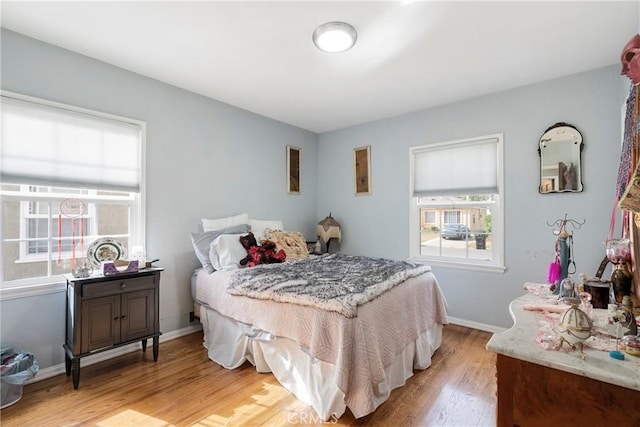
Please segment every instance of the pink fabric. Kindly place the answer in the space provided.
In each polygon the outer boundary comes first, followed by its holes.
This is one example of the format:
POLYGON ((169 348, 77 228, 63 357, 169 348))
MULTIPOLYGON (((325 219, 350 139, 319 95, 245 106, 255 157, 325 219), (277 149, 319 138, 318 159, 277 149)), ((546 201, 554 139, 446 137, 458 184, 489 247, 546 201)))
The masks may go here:
POLYGON ((233 271, 221 271, 210 274, 201 270, 198 275, 194 298, 226 316, 258 327, 273 334, 294 340, 312 356, 322 361, 336 365, 338 369, 338 386, 345 395, 345 400, 355 417, 361 417, 375 410, 373 388, 384 378, 384 370, 400 352, 422 332, 435 323, 447 325, 446 302, 434 275, 429 272, 400 284, 378 298, 360 307, 356 318, 347 318, 337 313, 324 311, 317 308, 230 295, 226 291, 226 284, 233 271))
POLYGON ((562 313, 566 311, 570 306, 562 304, 560 305, 554 304, 548 303, 550 304, 524 304, 523 307, 524 310, 533 311, 538 311, 554 313, 562 313))

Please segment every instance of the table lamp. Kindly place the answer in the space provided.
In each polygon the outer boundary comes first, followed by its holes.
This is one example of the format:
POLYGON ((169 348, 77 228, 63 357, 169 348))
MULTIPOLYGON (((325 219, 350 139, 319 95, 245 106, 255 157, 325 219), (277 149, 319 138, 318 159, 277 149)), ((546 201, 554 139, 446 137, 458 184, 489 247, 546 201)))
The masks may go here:
POLYGON ((341 241, 341 227, 339 223, 332 217, 330 212, 328 217, 319 222, 317 226, 317 235, 321 240, 325 242, 326 246, 326 252, 329 253, 329 248, 330 242, 332 238, 337 238, 340 243, 341 241))

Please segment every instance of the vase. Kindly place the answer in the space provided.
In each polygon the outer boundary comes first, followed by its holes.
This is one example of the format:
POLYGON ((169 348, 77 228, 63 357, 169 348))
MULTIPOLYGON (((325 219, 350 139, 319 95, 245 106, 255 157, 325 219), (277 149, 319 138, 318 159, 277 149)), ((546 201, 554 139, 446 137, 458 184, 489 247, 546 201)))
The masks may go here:
POLYGON ((617 265, 622 263, 631 262, 631 257, 630 240, 626 238, 622 238, 620 239, 611 239, 606 242, 606 254, 610 262, 617 265))

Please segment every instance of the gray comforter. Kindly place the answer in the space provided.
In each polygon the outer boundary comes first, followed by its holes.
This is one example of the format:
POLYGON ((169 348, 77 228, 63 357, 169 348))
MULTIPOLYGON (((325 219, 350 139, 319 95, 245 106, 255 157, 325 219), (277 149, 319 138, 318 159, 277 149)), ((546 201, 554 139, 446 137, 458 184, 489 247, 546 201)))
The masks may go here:
POLYGON ((282 264, 270 264, 237 270, 230 280, 227 290, 230 294, 316 307, 341 314, 349 318, 355 317, 359 306, 372 300, 409 278, 415 277, 430 271, 430 267, 425 265, 416 265, 408 262, 368 257, 334 254, 330 255, 315 256, 282 264))

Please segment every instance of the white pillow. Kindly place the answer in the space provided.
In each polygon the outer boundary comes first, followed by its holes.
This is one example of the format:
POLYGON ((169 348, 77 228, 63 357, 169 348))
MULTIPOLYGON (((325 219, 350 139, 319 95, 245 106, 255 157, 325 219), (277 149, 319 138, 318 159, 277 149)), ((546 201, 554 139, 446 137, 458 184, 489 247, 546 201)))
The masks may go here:
POLYGON ((213 231, 234 226, 248 223, 248 214, 244 213, 237 215, 228 217, 213 219, 202 219, 203 231, 213 231))
POLYGON ((212 242, 221 235, 226 234, 235 234, 239 238, 241 234, 245 234, 250 231, 248 224, 243 224, 228 228, 200 233, 191 233, 191 239, 195 253, 203 268, 210 274, 215 271, 211 263, 209 254, 211 245, 212 242))
POLYGON ((210 247, 209 255, 212 266, 217 270, 230 270, 240 268, 239 261, 245 257, 246 257, 247 253, 239 240, 240 235, 236 234, 225 234, 218 237, 211 242, 210 247))
POLYGON ((249 219, 247 223, 250 227, 257 241, 259 242, 261 238, 266 237, 266 232, 272 230, 283 230, 283 222, 280 220, 267 220, 249 219))

